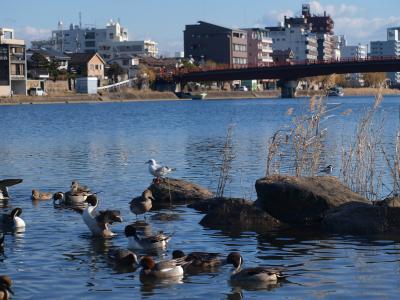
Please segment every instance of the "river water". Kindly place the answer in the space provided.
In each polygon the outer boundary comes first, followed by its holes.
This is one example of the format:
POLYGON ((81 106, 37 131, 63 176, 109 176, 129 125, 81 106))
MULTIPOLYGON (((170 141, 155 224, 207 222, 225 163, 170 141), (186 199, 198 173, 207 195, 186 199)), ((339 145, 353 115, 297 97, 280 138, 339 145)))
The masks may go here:
MULTIPOLYGON (((397 297, 400 291, 400 239, 391 237, 382 238, 360 238, 349 236, 322 235, 309 232, 272 232, 261 234, 245 232, 238 235, 204 228, 198 224, 203 216, 183 206, 172 207, 172 213, 179 215, 179 219, 171 221, 148 220, 152 229, 174 233, 168 249, 160 257, 169 257, 173 249, 220 252, 241 251, 247 266, 261 265, 288 266, 289 280, 278 287, 261 290, 231 286, 228 280, 231 268, 227 266, 206 273, 184 277, 183 282, 159 282, 149 285, 140 283, 139 272, 123 273, 116 271, 106 257, 110 249, 125 247, 124 226, 136 218, 129 210, 129 201, 143 191, 152 180, 144 162, 151 158, 177 168, 174 177, 188 179, 215 191, 217 183, 219 156, 228 125, 234 124, 234 143, 236 158, 233 164, 232 179, 225 191, 226 196, 244 197, 255 200, 254 181, 265 174, 266 148, 268 139, 274 131, 289 123, 292 117, 285 114, 291 106, 295 112, 306 106, 303 100, 261 100, 176 101, 152 102, 0 106, 1 154, 0 178, 23 178, 25 182, 10 189, 12 198, 8 203, 1 203, 0 213, 9 211, 14 207, 21 207, 27 227, 24 233, 6 233, 6 244, 4 252, 0 254, 0 274, 8 274, 14 281, 15 299, 135 299, 251 299, 271 297, 278 299, 335 299, 352 298, 391 299, 397 297), (126 223, 112 226, 118 236, 110 240, 92 238, 80 215, 74 211, 55 208, 51 201, 34 204, 30 199, 31 188, 37 188, 46 191, 67 191, 73 178, 89 186, 95 191, 100 191, 100 208, 120 209, 126 223)), ((328 132, 326 163, 338 164, 338 152, 343 139, 352 134, 358 118, 373 102, 373 97, 344 98, 329 98, 329 105, 341 104, 326 121, 328 132), (352 114, 345 116, 340 113, 352 109, 352 114)), ((384 137, 390 144, 397 129, 399 116, 399 97, 386 97, 378 114, 385 119, 384 137)))

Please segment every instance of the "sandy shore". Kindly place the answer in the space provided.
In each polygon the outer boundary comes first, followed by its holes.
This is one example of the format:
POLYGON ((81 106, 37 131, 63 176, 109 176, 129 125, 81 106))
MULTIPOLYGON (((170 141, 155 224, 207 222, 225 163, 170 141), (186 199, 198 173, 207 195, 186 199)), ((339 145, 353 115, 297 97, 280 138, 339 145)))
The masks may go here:
MULTIPOLYGON (((112 93, 104 93, 96 95, 77 94, 73 93, 60 95, 38 96, 19 96, 0 98, 0 105, 34 104, 68 103, 89 103, 112 102, 152 101, 185 100, 183 99, 179 99, 174 93, 170 92, 142 91, 129 90, 112 93)), ((253 92, 225 91, 207 91, 207 99, 255 99, 276 98, 280 97, 280 90, 271 90, 273 91, 253 92)), ((345 96, 375 96, 378 90, 374 88, 345 88, 344 91, 345 96)), ((304 97, 321 94, 321 92, 299 91, 297 94, 298 97, 304 97)), ((400 95, 400 90, 384 89, 383 91, 383 95, 400 95)))

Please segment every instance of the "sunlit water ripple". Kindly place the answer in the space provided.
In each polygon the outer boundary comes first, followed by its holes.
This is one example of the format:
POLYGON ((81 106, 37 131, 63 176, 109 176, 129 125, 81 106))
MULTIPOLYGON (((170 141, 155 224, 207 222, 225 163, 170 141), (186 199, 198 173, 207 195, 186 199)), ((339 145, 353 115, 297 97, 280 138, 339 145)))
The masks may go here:
MULTIPOLYGON (((254 181, 264 175, 267 139, 274 131, 290 121, 291 117, 284 115, 290 106, 298 109, 306 104, 300 100, 256 100, 230 101, 213 101, 151 102, 92 104, 79 104, 0 106, 1 156, 0 178, 24 178, 24 183, 11 188, 13 199, 8 203, 2 203, 1 212, 7 212, 13 207, 22 207, 27 227, 24 234, 7 234, 5 252, 0 254, 0 273, 9 275, 14 281, 15 299, 97 299, 104 296, 110 299, 140 298, 169 299, 250 299, 271 296, 278 299, 396 298, 400 291, 400 239, 387 238, 371 239, 346 236, 330 236, 307 232, 271 232, 262 235, 250 232, 234 235, 204 228, 198 224, 203 216, 183 206, 173 208, 173 213, 178 213, 181 219, 168 222, 150 220, 152 229, 175 233, 165 254, 168 258, 174 248, 189 251, 201 250, 225 253, 235 250, 242 251, 246 266, 257 265, 288 266, 289 279, 279 287, 269 290, 243 290, 228 283, 230 268, 226 266, 212 272, 185 277, 182 283, 157 283, 147 286, 140 282, 138 272, 121 274, 114 270, 107 258, 108 250, 127 245, 123 233, 124 225, 136 219, 129 211, 128 201, 141 193, 151 180, 144 162, 151 157, 178 169, 173 176, 194 181, 215 191, 218 172, 219 154, 228 125, 234 123, 234 136, 236 155, 232 180, 226 191, 226 195, 255 199, 254 181), (126 222, 112 227, 119 235, 111 240, 92 239, 78 212, 54 208, 52 202, 44 202, 34 205, 30 199, 31 188, 53 191, 66 191, 73 178, 91 187, 93 191, 103 191, 100 195, 101 207, 120 209, 126 222)), ((336 163, 342 138, 352 134, 358 117, 373 102, 372 98, 346 98, 331 99, 343 104, 337 114, 325 123, 329 129, 326 160, 336 163), (346 117, 339 114, 350 107, 354 113, 346 117)), ((389 144, 398 125, 399 97, 386 97, 379 113, 386 119, 384 136, 389 144)))

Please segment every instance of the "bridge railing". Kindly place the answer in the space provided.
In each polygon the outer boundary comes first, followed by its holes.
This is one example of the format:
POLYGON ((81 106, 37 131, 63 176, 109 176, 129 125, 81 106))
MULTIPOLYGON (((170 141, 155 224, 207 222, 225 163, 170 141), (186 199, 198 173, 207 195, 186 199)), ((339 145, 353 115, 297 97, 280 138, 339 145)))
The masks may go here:
POLYGON ((349 57, 351 58, 342 58, 338 60, 334 59, 328 60, 305 60, 299 61, 277 62, 262 64, 252 65, 254 64, 239 65, 235 65, 221 64, 213 66, 194 66, 189 69, 185 68, 181 68, 176 70, 174 75, 179 76, 190 73, 197 72, 222 71, 226 70, 249 69, 268 68, 289 66, 302 65, 320 65, 356 62, 386 61, 389 60, 400 60, 400 56, 369 56, 365 58, 349 57))

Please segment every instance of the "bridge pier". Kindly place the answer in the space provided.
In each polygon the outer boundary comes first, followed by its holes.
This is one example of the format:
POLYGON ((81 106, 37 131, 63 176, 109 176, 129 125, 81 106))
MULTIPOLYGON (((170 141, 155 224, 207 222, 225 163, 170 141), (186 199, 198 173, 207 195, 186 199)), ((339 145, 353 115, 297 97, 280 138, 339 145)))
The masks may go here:
POLYGON ((279 83, 278 83, 281 88, 281 97, 284 98, 295 98, 296 96, 296 92, 298 84, 298 81, 296 80, 280 80, 279 83))

